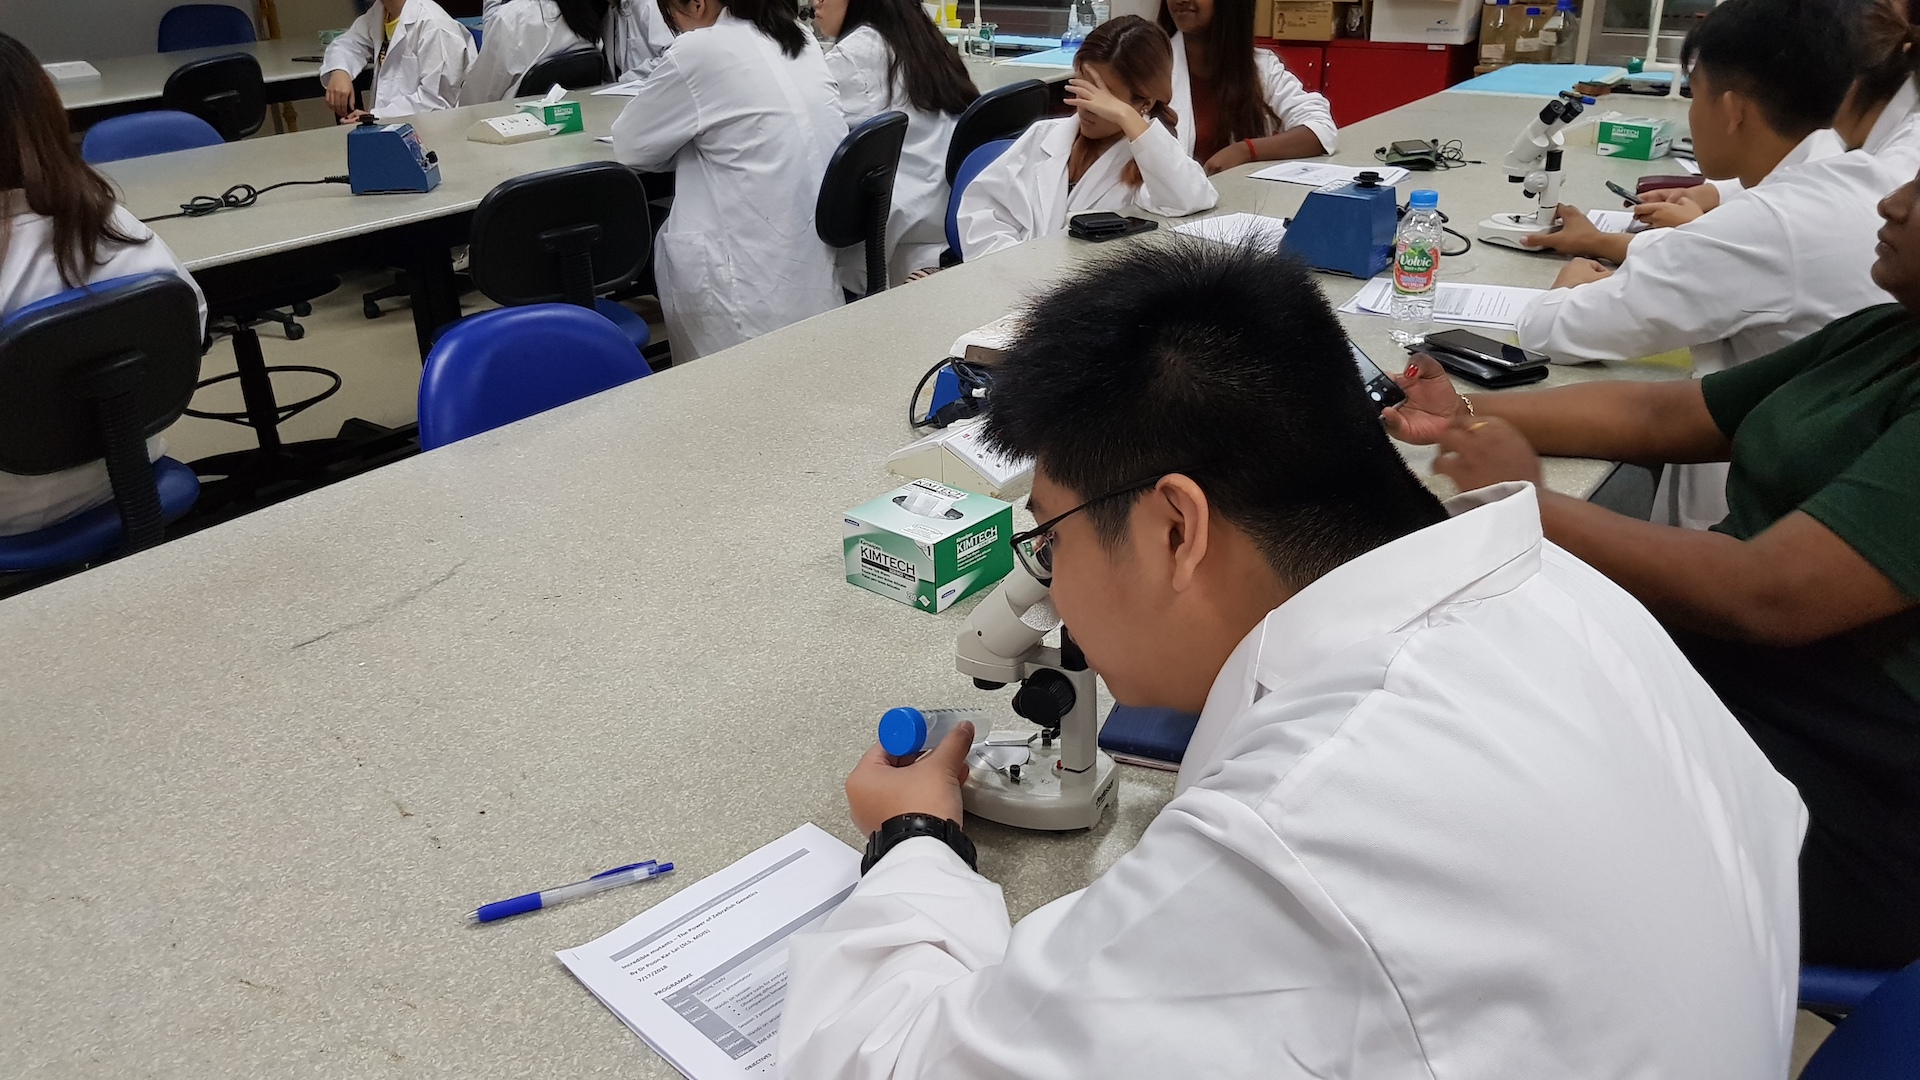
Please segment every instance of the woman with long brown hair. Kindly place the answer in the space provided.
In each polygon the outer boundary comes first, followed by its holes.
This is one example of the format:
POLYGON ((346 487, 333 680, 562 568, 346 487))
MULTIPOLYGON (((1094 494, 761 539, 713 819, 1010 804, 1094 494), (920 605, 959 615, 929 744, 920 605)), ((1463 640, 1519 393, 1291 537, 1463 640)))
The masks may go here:
MULTIPOLYGON (((108 181, 84 163, 70 136, 66 114, 55 88, 31 50, 9 35, 0 35, 0 149, 0 320, 27 305, 87 283, 154 271, 173 272, 193 285, 193 279, 161 240, 119 205, 108 181)), ((110 500, 111 494, 104 463, 97 462, 49 475, 28 476, 0 473, 0 536, 35 531, 110 500)), ((151 456, 160 456, 158 439, 150 441, 151 456)))
POLYGON ((1041 236, 1064 231, 1071 215, 1095 211, 1117 212, 1136 207, 1161 216, 1184 216, 1214 207, 1219 197, 1202 168, 1180 146, 1178 117, 1169 105, 1173 56, 1167 35, 1152 23, 1133 14, 1113 19, 1090 32, 1077 53, 1067 101, 1077 114, 1033 123, 1002 156, 982 170, 962 194, 956 218, 963 257, 970 259, 1041 236))
POLYGON ((1253 161, 1311 157, 1335 152, 1338 134, 1325 96, 1309 91, 1270 50, 1255 48, 1253 30, 1254 0, 1162 0, 1157 21, 1171 35, 1174 58, 1172 108, 1188 121, 1181 136, 1184 147, 1212 174, 1253 161))

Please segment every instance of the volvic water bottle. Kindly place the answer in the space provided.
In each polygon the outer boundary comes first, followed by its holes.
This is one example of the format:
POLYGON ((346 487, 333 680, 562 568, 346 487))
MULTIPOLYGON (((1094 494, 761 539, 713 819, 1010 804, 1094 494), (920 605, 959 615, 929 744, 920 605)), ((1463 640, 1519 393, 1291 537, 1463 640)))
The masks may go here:
POLYGON ((1423 189, 1412 192, 1409 198, 1409 210, 1401 222, 1395 240, 1393 267, 1393 293, 1390 307, 1392 339, 1403 346, 1422 343, 1431 320, 1438 283, 1441 257, 1442 223, 1437 207, 1438 197, 1435 191, 1423 189))

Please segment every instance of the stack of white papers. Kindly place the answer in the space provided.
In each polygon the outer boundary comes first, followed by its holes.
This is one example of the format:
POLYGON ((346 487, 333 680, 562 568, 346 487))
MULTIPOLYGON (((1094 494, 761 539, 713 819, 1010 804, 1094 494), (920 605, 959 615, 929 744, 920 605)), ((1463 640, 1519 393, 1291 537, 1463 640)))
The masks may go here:
POLYGON ((1590 221, 1603 233, 1626 233, 1635 231, 1638 224, 1631 211, 1596 209, 1585 212, 1590 221))
MULTIPOLYGON (((1463 283, 1441 283, 1437 289, 1433 319, 1438 322, 1511 330, 1516 328, 1520 313, 1532 299, 1544 293, 1542 289, 1463 283)), ((1378 277, 1368 281, 1354 297, 1337 310, 1342 313, 1384 316, 1389 314, 1392 295, 1392 278, 1378 277)))
POLYGON ((691 1080, 734 1080, 774 1076, 779 1024, 785 996, 789 937, 822 921, 852 890, 859 879, 860 854, 815 825, 807 824, 674 896, 594 942, 556 954, 584 985, 654 1050, 691 1080))
POLYGON ((1287 231, 1282 219, 1247 213, 1231 213, 1178 225, 1176 232, 1226 244, 1239 244, 1254 240, 1266 245, 1277 245, 1287 231))
POLYGON ((1410 175, 1407 169, 1399 167, 1378 166, 1370 167, 1296 161, 1285 161, 1256 171, 1249 175, 1255 178, 1321 187, 1331 183, 1356 180, 1362 171, 1370 171, 1379 174, 1381 185, 1396 185, 1410 175))

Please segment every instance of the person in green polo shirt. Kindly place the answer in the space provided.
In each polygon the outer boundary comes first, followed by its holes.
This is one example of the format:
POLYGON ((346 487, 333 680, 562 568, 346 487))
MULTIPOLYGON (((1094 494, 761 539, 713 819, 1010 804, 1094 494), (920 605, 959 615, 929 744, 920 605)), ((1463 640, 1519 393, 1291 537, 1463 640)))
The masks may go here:
POLYGON ((1706 533, 1657 525, 1542 490, 1540 504, 1545 535, 1613 578, 1654 611, 1780 772, 1798 786, 1811 818, 1800 861, 1803 962, 1874 968, 1897 968, 1920 957, 1920 435, 1920 181, 1915 179, 1884 198, 1873 279, 1900 303, 1867 308, 1767 357, 1699 379, 1659 383, 1605 382, 1523 393, 1457 395, 1439 364, 1424 355, 1399 379, 1409 401, 1382 414, 1390 432, 1407 442, 1440 444, 1435 468, 1468 490, 1511 479, 1541 483, 1540 453, 1645 462, 1730 461, 1727 517, 1706 533))

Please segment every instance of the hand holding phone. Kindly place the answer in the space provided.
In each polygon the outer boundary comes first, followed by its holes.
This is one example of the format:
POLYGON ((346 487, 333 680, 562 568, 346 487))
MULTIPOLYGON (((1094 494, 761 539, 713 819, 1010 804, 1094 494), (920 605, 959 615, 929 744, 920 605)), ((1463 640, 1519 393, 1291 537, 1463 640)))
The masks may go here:
POLYGON ((1643 200, 1639 195, 1626 189, 1621 185, 1608 179, 1604 184, 1609 190, 1621 198, 1630 205, 1637 206, 1641 204, 1643 200))

